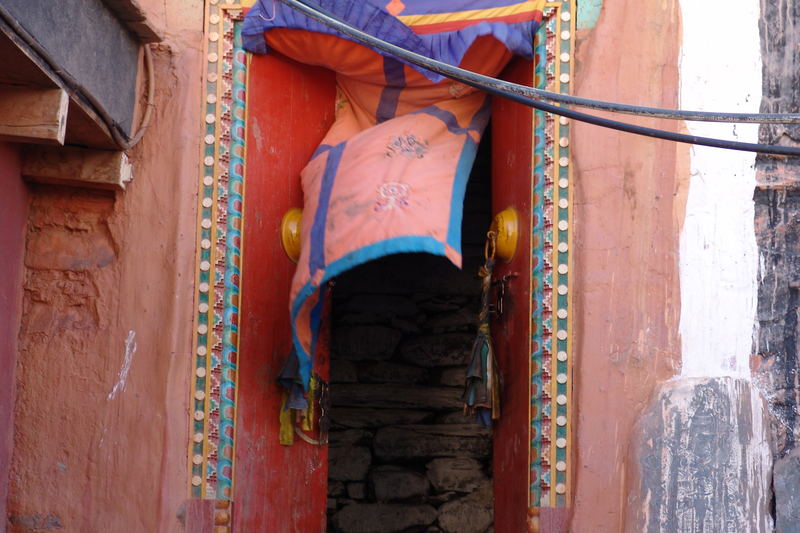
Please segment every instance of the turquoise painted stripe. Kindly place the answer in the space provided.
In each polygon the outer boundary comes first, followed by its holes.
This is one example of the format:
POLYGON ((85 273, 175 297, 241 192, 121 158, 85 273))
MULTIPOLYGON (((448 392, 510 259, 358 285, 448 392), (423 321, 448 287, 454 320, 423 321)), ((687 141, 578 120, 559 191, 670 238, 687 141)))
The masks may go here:
MULTIPOLYGON (((531 386, 539 396, 531 398, 531 403, 536 406, 535 413, 531 418, 531 448, 536 449, 539 454, 531 457, 531 473, 530 500, 534 506, 538 506, 542 496, 542 484, 551 482, 549 474, 542 469, 543 438, 542 431, 542 415, 549 416, 549 412, 545 412, 549 406, 544 406, 541 397, 543 386, 542 366, 543 362, 543 346, 542 309, 544 301, 543 282, 544 239, 540 237, 538 246, 531 249, 532 259, 534 267, 531 273, 534 282, 531 296, 533 304, 533 309, 531 318, 533 349, 530 355, 534 369, 531 376, 531 386)), ((537 233, 544 237, 543 210, 545 171, 545 131, 546 117, 544 112, 536 110, 534 114, 534 155, 536 163, 533 170, 533 182, 532 197, 539 200, 531 202, 532 232, 537 233)), ((545 43, 547 39, 546 26, 542 25, 537 33, 534 52, 535 62, 535 79, 540 80, 536 88, 545 89, 547 81, 547 51, 545 43)))
POLYGON ((473 164, 477 154, 478 144, 473 141, 468 135, 457 164, 451 195, 450 215, 448 223, 448 231, 446 239, 447 244, 460 253, 461 249, 462 225, 464 197, 467 185, 473 164))
POLYGON ((578 29, 590 29, 594 28, 599 18, 601 12, 603 0, 580 0, 577 4, 577 13, 576 24, 578 29))
POLYGON ((241 24, 235 23, 234 30, 232 77, 233 81, 230 136, 229 178, 227 192, 227 217, 223 309, 223 326, 219 408, 219 433, 216 498, 222 500, 232 500, 234 443, 237 354, 238 347, 234 341, 238 336, 239 298, 240 260, 241 226, 243 199, 240 192, 243 188, 245 113, 246 97, 245 76, 246 64, 241 39, 241 24))
MULTIPOLYGON (((445 256, 445 245, 432 237, 426 236, 402 236, 385 240, 363 247, 348 254, 328 265, 318 287, 309 281, 301 288, 293 304, 291 311, 291 319, 294 324, 304 303, 311 295, 315 291, 329 280, 348 270, 365 263, 385 256, 402 253, 428 253, 441 256, 445 256)), ((312 356, 304 350, 297 336, 295 327, 293 327, 293 340, 300 363, 299 373, 304 387, 307 388, 310 379, 312 364, 312 356)))

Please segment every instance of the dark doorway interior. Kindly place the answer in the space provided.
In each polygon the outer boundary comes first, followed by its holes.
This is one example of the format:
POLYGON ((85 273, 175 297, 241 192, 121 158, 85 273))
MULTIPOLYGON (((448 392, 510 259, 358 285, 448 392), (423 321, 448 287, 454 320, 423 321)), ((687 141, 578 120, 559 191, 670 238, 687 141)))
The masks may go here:
POLYGON ((492 529, 491 432, 462 414, 461 399, 466 365, 475 335, 480 292, 477 270, 483 260, 484 239, 491 219, 491 139, 486 131, 466 192, 463 225, 464 270, 453 267, 446 259, 423 254, 396 255, 363 265, 337 278, 333 291, 331 381, 331 419, 328 494, 328 531, 339 533, 374 532, 484 533, 492 529))

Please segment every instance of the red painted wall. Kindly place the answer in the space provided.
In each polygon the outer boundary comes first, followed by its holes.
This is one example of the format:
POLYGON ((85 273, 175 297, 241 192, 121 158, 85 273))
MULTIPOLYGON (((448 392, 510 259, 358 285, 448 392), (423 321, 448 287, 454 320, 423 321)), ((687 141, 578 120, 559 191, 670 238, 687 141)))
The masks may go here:
POLYGON ((191 334, 193 313, 196 210, 201 132, 201 75, 203 63, 203 1, 166 2, 149 0, 141 3, 156 26, 164 30, 166 41, 154 47, 156 95, 153 120, 141 143, 129 152, 135 176, 124 193, 97 192, 79 188, 32 186, 25 255, 23 309, 19 340, 14 446, 8 503, 9 522, 3 513, 0 531, 27 533, 33 531, 162 533, 185 532, 194 510, 183 505, 188 495, 187 456, 189 437, 187 413, 190 369, 192 360, 191 334))
POLYGON ((15 367, 17 355, 17 337, 19 332, 22 288, 21 283, 25 228, 29 201, 27 188, 20 176, 20 162, 18 145, 0 142, 0 229, 0 517, 6 516, 6 502, 8 494, 8 478, 13 440, 13 411, 15 396, 15 367))
MULTIPOLYGON (((275 381, 292 346, 288 313, 289 291, 295 267, 281 248, 279 230, 281 218, 288 208, 302 206, 302 193, 298 176, 334 120, 335 83, 331 71, 309 67, 268 55, 253 57, 249 71, 248 98, 248 145, 247 162, 243 273, 245 292, 242 302, 242 315, 246 323, 240 341, 237 428, 236 478, 234 501, 234 532, 266 531, 299 533, 324 531, 327 481, 327 447, 314 446, 298 439, 291 447, 279 444, 279 422, 276 414, 281 409, 282 391, 275 381), (274 528, 264 528, 268 522, 275 522, 274 528), (279 146, 279 150, 265 150, 269 146, 279 146)), ((315 362, 315 371, 327 380, 327 362, 320 351, 315 362)))

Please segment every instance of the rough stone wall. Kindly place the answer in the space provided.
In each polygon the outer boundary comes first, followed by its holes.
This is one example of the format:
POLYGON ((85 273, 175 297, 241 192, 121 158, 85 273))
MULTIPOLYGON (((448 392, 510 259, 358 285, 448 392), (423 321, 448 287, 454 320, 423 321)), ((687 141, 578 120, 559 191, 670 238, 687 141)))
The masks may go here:
POLYGON ((339 533, 420 531, 455 533, 483 533, 492 528, 491 432, 462 414, 461 398, 468 355, 475 336, 480 286, 476 274, 482 251, 482 240, 488 225, 488 180, 473 179, 469 187, 465 213, 465 268, 461 272, 441 258, 419 254, 389 257, 363 266, 338 278, 334 291, 331 378, 331 420, 328 501, 330 531, 339 533))
POLYGON ((186 497, 188 424, 186 419, 190 373, 195 211, 200 120, 199 111, 202 58, 202 1, 170 2, 142 1, 143 6, 167 37, 155 50, 156 96, 154 119, 142 142, 129 153, 136 177, 124 193, 102 193, 79 189, 39 186, 32 189, 24 269, 24 304, 20 330, 14 448, 7 520, 0 529, 16 533, 35 531, 184 532, 182 505, 186 497))

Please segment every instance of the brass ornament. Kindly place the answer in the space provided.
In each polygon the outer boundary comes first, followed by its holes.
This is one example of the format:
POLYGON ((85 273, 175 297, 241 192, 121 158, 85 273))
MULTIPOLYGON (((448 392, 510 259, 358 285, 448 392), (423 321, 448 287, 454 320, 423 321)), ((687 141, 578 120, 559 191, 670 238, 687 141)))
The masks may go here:
POLYGON ((511 262, 516 252, 519 234, 519 222, 517 212, 513 207, 508 207, 497 214, 492 223, 490 231, 494 232, 496 236, 495 241, 495 253, 497 258, 507 263, 511 262))
POLYGON ((292 262, 297 263, 300 255, 301 247, 301 229, 302 209, 298 208, 290 208, 284 215, 282 219, 280 229, 281 243, 284 250, 287 255, 292 262))

